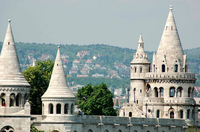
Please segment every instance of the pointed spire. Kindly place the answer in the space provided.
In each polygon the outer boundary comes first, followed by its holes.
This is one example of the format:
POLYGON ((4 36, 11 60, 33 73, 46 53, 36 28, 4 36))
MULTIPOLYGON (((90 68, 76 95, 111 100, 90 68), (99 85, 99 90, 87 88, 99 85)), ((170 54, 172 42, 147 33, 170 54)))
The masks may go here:
POLYGON ((138 43, 138 47, 136 53, 134 55, 133 59, 131 63, 151 63, 148 61, 148 57, 144 50, 144 44, 142 36, 142 33, 140 33, 140 35, 138 43))
POLYGON ((11 21, 9 18, 8 22, 8 26, 5 37, 1 53, 0 62, 0 86, 4 85, 11 86, 30 86, 26 80, 21 72, 21 71, 17 54, 15 46, 14 39, 11 27, 11 21))
POLYGON ((56 59, 54 65, 53 71, 51 77, 50 83, 48 88, 47 90, 42 97, 42 98, 45 97, 65 97, 65 98, 69 97, 73 97, 73 98, 75 97, 71 92, 67 85, 66 77, 64 69, 62 63, 61 55, 60 54, 60 46, 58 46, 58 49, 56 59))
POLYGON ((160 42, 157 52, 156 56, 157 58, 157 63, 161 63, 162 61, 163 52, 165 52, 166 58, 167 64, 168 62, 168 67, 173 67, 173 62, 170 60, 174 60, 174 55, 177 51, 177 56, 182 62, 183 58, 183 51, 181 43, 178 32, 174 17, 172 10, 173 10, 172 6, 171 4, 170 9, 168 16, 163 32, 160 42))
POLYGON ((138 42, 138 46, 137 53, 141 53, 139 54, 144 53, 145 53, 144 48, 144 44, 142 36, 142 33, 140 33, 139 41, 138 42))
POLYGON ((140 31, 140 35, 139 39, 138 44, 144 44, 142 36, 142 33, 140 31))

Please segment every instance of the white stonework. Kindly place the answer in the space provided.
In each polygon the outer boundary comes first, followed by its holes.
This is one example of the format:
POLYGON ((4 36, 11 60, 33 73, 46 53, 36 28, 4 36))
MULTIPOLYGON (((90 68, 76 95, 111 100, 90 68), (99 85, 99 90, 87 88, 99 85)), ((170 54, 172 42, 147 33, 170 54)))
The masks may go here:
POLYGON ((11 20, 9 20, 7 30, 2 49, 1 53, 0 62, 0 132, 29 132, 30 130, 30 121, 31 117, 30 112, 30 105, 28 101, 30 92, 30 86, 28 82, 26 80, 21 72, 18 59, 11 27, 11 20))
POLYGON ((130 102, 123 105, 120 111, 120 117, 112 116, 98 116, 74 115, 75 96, 71 92, 67 85, 66 78, 60 54, 60 46, 58 50, 51 78, 49 86, 42 98, 42 115, 30 115, 30 105, 28 101, 30 90, 30 86, 21 73, 18 60, 9 19, 8 27, 1 54, 0 61, 0 132, 30 132, 30 124, 33 124, 37 128, 46 132, 156 132, 165 132, 169 131, 176 132, 181 132, 189 125, 200 127, 200 114, 197 113, 200 112, 199 99, 194 99, 193 97, 195 78, 194 73, 188 73, 187 61, 186 56, 183 52, 177 29, 172 12, 172 7, 170 7, 170 12, 163 33, 157 53, 153 55, 152 64, 148 61, 148 57, 144 50, 144 44, 141 33, 138 43, 138 47, 137 51, 134 55, 131 64, 131 72, 130 83, 131 87, 130 94, 130 102), (150 72, 150 64, 152 67, 152 72, 150 72))
POLYGON ((147 55, 145 55, 143 44, 141 37, 141 34, 138 44, 138 49, 134 56, 133 60, 131 63, 131 72, 130 83, 131 87, 130 92, 130 103, 124 104, 120 111, 120 116, 131 117, 137 117, 158 118, 179 119, 183 119, 187 125, 193 125, 198 126, 200 120, 198 116, 198 108, 200 107, 199 102, 196 102, 193 97, 194 93, 195 75, 194 73, 189 73, 188 70, 186 54, 184 55, 173 14, 171 5, 170 10, 161 39, 157 52, 153 54, 153 58, 151 66, 152 71, 150 73, 150 64, 148 61, 147 55))

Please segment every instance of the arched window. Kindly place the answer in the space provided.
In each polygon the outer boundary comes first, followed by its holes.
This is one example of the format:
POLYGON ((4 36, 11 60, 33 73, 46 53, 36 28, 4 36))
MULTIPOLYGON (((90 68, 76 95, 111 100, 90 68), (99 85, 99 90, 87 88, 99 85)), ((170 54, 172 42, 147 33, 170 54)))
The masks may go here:
POLYGON ((178 65, 176 64, 175 63, 174 72, 178 72, 178 65))
POLYGON ((154 89, 155 98, 156 97, 158 97, 158 90, 156 86, 154 89))
POLYGON ((1 132, 14 132, 15 131, 13 127, 9 126, 4 126, 0 131, 1 132))
POLYGON ((174 111, 171 111, 170 114, 170 119, 174 119, 174 111))
POLYGON ((22 98, 21 94, 17 94, 16 99, 16 106, 21 106, 21 96, 22 98))
POLYGON ((177 97, 182 97, 182 87, 179 87, 177 90, 177 97))
POLYGON ((88 131, 89 132, 93 132, 90 128, 88 131))
POLYGON ((61 104, 57 104, 56 107, 56 114, 61 114, 61 104))
POLYGON ((68 114, 68 104, 65 104, 64 107, 64 114, 68 114))
POLYGON ((118 130, 118 132, 123 132, 120 130, 118 130))
POLYGON ((156 113, 156 117, 159 118, 160 116, 160 110, 157 110, 156 113))
POLYGON ((137 70, 137 69, 135 66, 134 68, 135 74, 137 70))
POLYGON ((192 118, 194 121, 195 117, 195 112, 193 108, 192 113, 192 118))
POLYGON ((71 104, 71 114, 75 113, 74 112, 74 106, 75 105, 71 104))
POLYGON ((15 94, 13 93, 11 94, 10 95, 10 107, 15 105, 15 94))
POLYGON ((129 117, 132 117, 132 112, 129 112, 129 117))
POLYGON ((53 104, 49 104, 49 114, 53 114, 53 104))
POLYGON ((155 72, 155 65, 153 65, 153 72, 155 72))
POLYGON ((109 132, 107 129, 103 132, 109 132))
POLYGON ((183 118, 183 110, 180 110, 180 114, 179 112, 180 118, 183 118))
POLYGON ((190 117, 190 109, 188 109, 187 112, 187 119, 191 118, 190 117))
POLYGON ((6 106, 6 103, 5 98, 6 94, 4 93, 2 93, 0 99, 1 97, 1 106, 6 106))
POLYGON ((188 97, 191 97, 191 86, 188 90, 188 97))
POLYGON ((169 95, 170 97, 174 97, 175 95, 175 88, 173 87, 171 87, 169 91, 169 95))
POLYGON ((148 83, 147 86, 147 91, 149 91, 151 87, 148 83))
POLYGON ((140 67, 140 73, 142 73, 142 67, 140 67))
POLYGON ((165 65, 163 63, 162 68, 162 72, 165 72, 165 65))
POLYGON ((163 98, 164 96, 164 92, 163 87, 160 87, 160 97, 163 98))
POLYGON ((134 132, 137 132, 137 130, 134 130, 134 132))

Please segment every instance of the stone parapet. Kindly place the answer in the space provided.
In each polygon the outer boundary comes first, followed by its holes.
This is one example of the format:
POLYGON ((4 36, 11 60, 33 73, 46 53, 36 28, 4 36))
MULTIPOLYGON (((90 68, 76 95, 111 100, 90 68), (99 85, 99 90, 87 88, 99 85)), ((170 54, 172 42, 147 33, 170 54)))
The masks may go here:
POLYGON ((94 116, 84 115, 82 116, 77 116, 77 120, 81 123, 85 123, 100 124, 98 123, 107 124, 119 124, 123 125, 125 124, 142 125, 167 125, 180 126, 184 126, 185 124, 185 120, 177 119, 165 119, 149 118, 145 118, 129 117, 123 117, 107 116, 94 116))
POLYGON ((180 98, 176 97, 168 98, 169 99, 159 98, 154 97, 152 98, 145 98, 143 103, 146 104, 146 103, 150 105, 153 105, 162 103, 163 105, 166 104, 177 104, 177 105, 179 104, 184 105, 188 105, 186 104, 190 105, 194 105, 195 104, 195 100, 192 98, 186 98, 182 97, 180 98))
POLYGON ((153 73, 146 73, 146 79, 182 79, 195 80, 195 73, 183 73, 185 72, 182 73, 178 72, 180 73, 173 72, 175 73, 155 73, 151 72, 153 73))

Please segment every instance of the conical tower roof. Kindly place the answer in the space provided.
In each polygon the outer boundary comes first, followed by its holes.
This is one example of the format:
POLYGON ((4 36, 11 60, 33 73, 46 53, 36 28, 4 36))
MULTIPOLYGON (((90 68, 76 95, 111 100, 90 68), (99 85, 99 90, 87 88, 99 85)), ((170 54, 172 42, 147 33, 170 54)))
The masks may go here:
POLYGON ((167 56, 166 57, 167 64, 169 68, 173 67, 174 63, 173 60, 175 60, 175 57, 181 61, 182 63, 183 57, 183 51, 181 43, 178 32, 177 28, 173 14, 172 10, 172 6, 170 6, 170 10, 169 13, 165 26, 160 42, 159 46, 157 51, 156 58, 157 63, 161 63, 162 61, 163 55, 167 56))
POLYGON ((140 33, 140 35, 138 43, 138 47, 136 53, 134 55, 133 59, 131 63, 151 63, 148 61, 148 57, 146 53, 145 52, 144 48, 144 44, 142 36, 142 33, 140 33))
POLYGON ((8 26, 4 41, 1 53, 0 62, 0 86, 30 86, 30 85, 26 80, 21 72, 21 71, 17 54, 16 50, 13 36, 11 28, 11 20, 8 20, 8 26))
POLYGON ((67 84, 66 78, 64 70, 62 63, 62 61, 60 53, 60 46, 58 46, 58 50, 56 58, 54 65, 53 71, 51 77, 50 83, 48 88, 47 90, 42 97, 43 98, 47 97, 48 98, 54 98, 52 97, 59 98, 75 98, 75 97, 68 87, 67 84))

